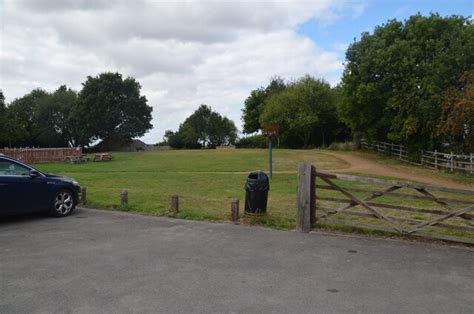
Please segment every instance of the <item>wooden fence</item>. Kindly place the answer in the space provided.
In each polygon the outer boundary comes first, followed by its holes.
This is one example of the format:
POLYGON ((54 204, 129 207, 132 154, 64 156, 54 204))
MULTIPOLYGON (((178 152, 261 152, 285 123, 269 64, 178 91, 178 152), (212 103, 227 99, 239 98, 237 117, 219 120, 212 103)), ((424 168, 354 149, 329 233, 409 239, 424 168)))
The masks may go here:
POLYGON ((474 174, 474 154, 466 155, 462 155, 450 153, 445 153, 436 151, 421 151, 421 158, 416 161, 408 159, 408 153, 404 145, 384 142, 376 142, 370 143, 363 139, 360 141, 362 149, 369 149, 374 150, 380 153, 396 157, 398 159, 406 162, 424 166, 435 169, 445 169, 451 171, 456 171, 454 170, 465 172, 470 174, 474 174))
POLYGON ((304 232, 309 232, 316 222, 347 225, 354 227, 366 228, 394 232, 407 235, 412 234, 428 237, 474 244, 474 191, 419 184, 415 183, 321 172, 309 163, 301 163, 299 167, 298 184, 298 191, 297 230, 304 232))
POLYGON ((0 149, 0 153, 5 155, 22 161, 28 163, 54 162, 59 161, 64 161, 67 156, 78 156, 82 155, 82 150, 81 146, 76 148, 14 148, 0 149))

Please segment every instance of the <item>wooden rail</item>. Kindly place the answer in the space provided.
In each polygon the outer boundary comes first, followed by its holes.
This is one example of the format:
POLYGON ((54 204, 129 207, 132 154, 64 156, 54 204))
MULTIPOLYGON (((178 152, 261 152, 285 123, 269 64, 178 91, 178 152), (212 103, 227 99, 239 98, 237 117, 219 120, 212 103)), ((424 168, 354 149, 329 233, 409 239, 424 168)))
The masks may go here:
POLYGON ((321 172, 309 163, 301 163, 299 167, 298 182, 298 193, 297 230, 304 232, 309 232, 316 222, 337 223, 351 223, 357 227, 357 220, 349 217, 362 217, 377 221, 371 228, 376 229, 380 225, 396 233, 421 235, 436 238, 446 238, 446 234, 451 232, 444 232, 440 229, 464 232, 467 236, 454 237, 448 236, 452 240, 474 244, 474 191, 408 182, 321 172), (315 182, 322 181, 320 185, 315 182))
POLYGON ((433 151, 421 151, 421 155, 420 159, 416 161, 409 159, 407 150, 405 149, 404 145, 384 142, 376 142, 370 143, 363 139, 360 141, 362 149, 370 149, 382 154, 393 156, 402 161, 427 167, 434 169, 445 169, 451 171, 462 171, 470 174, 474 174, 474 154, 464 155, 450 153, 438 152, 437 150, 433 151))
POLYGON ((55 162, 60 161, 64 161, 66 157, 75 156, 82 156, 82 147, 74 147, 72 148, 14 148, 0 149, 0 153, 15 159, 28 163, 55 162))

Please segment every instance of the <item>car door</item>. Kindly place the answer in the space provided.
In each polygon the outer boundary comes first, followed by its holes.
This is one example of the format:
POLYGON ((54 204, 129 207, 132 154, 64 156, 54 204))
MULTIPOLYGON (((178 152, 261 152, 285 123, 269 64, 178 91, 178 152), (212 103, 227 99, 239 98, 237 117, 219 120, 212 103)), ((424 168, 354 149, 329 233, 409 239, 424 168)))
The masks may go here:
POLYGON ((0 159, 0 215, 9 214, 19 211, 21 211, 20 205, 23 195, 21 184, 22 179, 21 176, 16 175, 14 165, 11 161, 4 159, 0 159))
MULTIPOLYGON (((5 213, 23 213, 44 210, 49 208, 52 197, 51 192, 53 187, 48 184, 47 178, 39 172, 35 171, 35 176, 30 175, 31 168, 14 161, 6 159, 0 159, 0 176, 2 176, 2 183, 4 203, 4 209, 5 213)), ((0 198, 0 203, 2 202, 0 198)))
POLYGON ((39 211, 48 209, 52 200, 52 191, 51 193, 53 187, 45 176, 39 174, 36 176, 32 176, 28 175, 23 175, 21 183, 23 190, 23 194, 24 196, 22 202, 20 203, 23 209, 28 212, 39 211))

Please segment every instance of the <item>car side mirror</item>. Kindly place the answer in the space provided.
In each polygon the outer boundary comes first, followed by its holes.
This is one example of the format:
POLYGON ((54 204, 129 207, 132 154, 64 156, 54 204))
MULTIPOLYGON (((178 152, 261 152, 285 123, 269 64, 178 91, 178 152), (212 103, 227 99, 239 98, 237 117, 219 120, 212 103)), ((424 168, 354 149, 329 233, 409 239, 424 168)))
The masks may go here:
POLYGON ((31 178, 34 178, 39 176, 39 172, 36 170, 30 170, 29 175, 31 178))

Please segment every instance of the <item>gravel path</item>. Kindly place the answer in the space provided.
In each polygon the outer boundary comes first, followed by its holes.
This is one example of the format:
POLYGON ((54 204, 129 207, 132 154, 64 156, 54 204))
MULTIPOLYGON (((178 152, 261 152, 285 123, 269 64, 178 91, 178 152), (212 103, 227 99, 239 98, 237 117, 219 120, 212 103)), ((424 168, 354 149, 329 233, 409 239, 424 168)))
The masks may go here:
POLYGON ((402 178, 412 181, 416 181, 429 184, 462 189, 474 189, 474 184, 461 184, 443 178, 429 177, 416 174, 400 167, 396 167, 367 159, 350 152, 340 152, 328 151, 327 153, 345 161, 351 166, 347 168, 331 170, 333 171, 341 173, 345 172, 369 174, 402 178))

